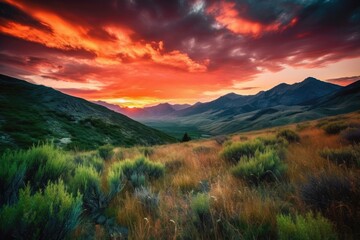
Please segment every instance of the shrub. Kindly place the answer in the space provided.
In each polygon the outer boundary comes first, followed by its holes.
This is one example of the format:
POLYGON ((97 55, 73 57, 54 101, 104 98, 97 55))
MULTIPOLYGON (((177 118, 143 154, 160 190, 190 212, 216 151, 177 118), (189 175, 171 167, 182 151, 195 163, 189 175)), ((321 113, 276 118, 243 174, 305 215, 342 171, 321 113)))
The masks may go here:
POLYGON ((3 154, 0 158, 0 206, 3 204, 11 204, 17 202, 18 193, 19 189, 24 185, 24 181, 26 170, 27 165, 23 162, 16 156, 20 153, 16 152, 12 152, 8 151, 3 154))
POLYGON ((48 181, 55 181, 59 178, 66 175, 66 174, 70 168, 71 160, 70 156, 64 152, 58 149, 52 144, 43 144, 24 151, 8 152, 2 156, 2 163, 7 168, 2 169, 5 178, 6 174, 9 179, 13 177, 13 184, 17 185, 16 180, 27 182, 30 182, 33 191, 46 186, 48 181), (15 166, 19 167, 20 171, 14 175, 15 166), (25 176, 21 176, 25 168, 25 176))
POLYGON ((125 178, 132 183, 133 187, 137 187, 145 184, 145 180, 154 180, 159 178, 163 176, 165 172, 165 166, 160 163, 155 163, 150 161, 146 157, 142 156, 133 161, 131 160, 126 160, 117 163, 112 166, 112 168, 117 169, 122 172, 125 178))
POLYGON ((189 133, 185 133, 182 138, 181 142, 187 142, 191 140, 191 137, 187 134, 189 133))
POLYGON ((115 148, 111 145, 108 144, 100 147, 99 146, 98 152, 101 158, 105 160, 110 160, 113 156, 114 155, 113 148, 115 148))
POLYGON ((336 235, 332 229, 332 226, 330 222, 319 214, 314 216, 312 213, 308 213, 304 217, 300 215, 296 214, 293 219, 291 216, 281 215, 277 215, 278 239, 281 240, 286 240, 290 239, 297 240, 303 240, 307 239, 316 240, 324 240, 337 239, 336 235))
POLYGON ((193 214, 194 219, 193 219, 195 224, 202 230, 206 229, 210 225, 211 221, 210 206, 210 197, 208 194, 204 193, 199 193, 192 197, 191 203, 191 207, 193 214))
POLYGON ((19 197, 19 201, 13 205, 3 207, 0 211, 0 226, 1 224, 0 235, 6 239, 14 238, 19 239, 63 239, 78 225, 82 207, 81 194, 75 197, 67 192, 63 182, 59 181, 57 184, 49 183, 43 192, 41 190, 33 195, 31 195, 31 191, 29 186, 22 190, 20 190, 19 197))
POLYGON ((359 200, 360 198, 360 188, 359 179, 352 179, 348 177, 341 177, 334 175, 329 175, 323 174, 317 177, 310 177, 307 183, 302 186, 300 190, 302 200, 314 211, 319 211, 326 217, 337 224, 342 233, 351 233, 350 229, 354 233, 360 234, 360 230, 358 228, 358 224, 360 221, 360 210, 359 212, 360 204, 359 200))
POLYGON ((109 191, 110 196, 114 196, 121 191, 121 190, 123 186, 123 178, 122 173, 120 168, 111 168, 108 173, 107 178, 107 180, 109 191))
POLYGON ((104 162, 102 158, 96 153, 97 154, 91 153, 80 153, 74 156, 74 163, 80 165, 88 166, 92 166, 99 172, 101 172, 103 170, 104 166, 104 162))
POLYGON ((217 144, 221 146, 222 145, 227 141, 228 141, 229 138, 228 137, 224 135, 219 135, 221 136, 216 136, 214 139, 217 144))
POLYGON ((332 149, 326 148, 320 152, 320 155, 325 158, 336 163, 337 164, 344 164, 348 166, 355 166, 353 165, 360 167, 360 145, 354 145, 356 146, 351 146, 338 149, 332 149))
POLYGON ((79 165, 75 170, 73 178, 70 182, 71 190, 74 192, 80 191, 83 195, 83 199, 85 212, 94 222, 102 224, 106 219, 105 215, 104 217, 104 212, 109 203, 111 197, 103 193, 100 186, 101 182, 101 178, 99 174, 93 167, 79 165))
POLYGON ((341 133, 341 137, 349 142, 353 144, 360 143, 360 128, 350 128, 346 130, 345 130, 341 133))
POLYGON ((245 156, 250 157, 254 156, 254 155, 256 151, 260 151, 261 152, 265 150, 265 146, 261 140, 257 139, 251 141, 234 143, 229 146, 226 146, 220 153, 220 157, 228 161, 233 163, 237 163, 240 159, 240 158, 245 156))
POLYGON ((283 138, 287 140, 287 141, 291 143, 295 142, 299 142, 300 140, 300 138, 298 134, 291 130, 287 129, 280 131, 277 135, 278 138, 283 138))
POLYGON ((348 127, 348 125, 342 122, 331 122, 333 123, 329 123, 322 126, 322 129, 328 134, 339 134, 340 132, 348 127))
POLYGON ((154 149, 152 147, 142 146, 143 147, 138 147, 139 152, 143 155, 147 157, 151 156, 154 152, 154 149))
POLYGON ((75 170, 74 176, 70 182, 71 189, 75 194, 78 190, 79 191, 84 194, 89 191, 93 191, 94 189, 99 190, 100 190, 100 184, 101 180, 100 175, 95 169, 94 167, 90 166, 79 165, 75 170))
POLYGON ((135 189, 135 191, 134 196, 137 198, 147 211, 153 214, 156 213, 157 210, 159 205, 159 195, 151 191, 151 189, 142 186, 140 187, 135 189))
POLYGON ((232 174, 237 177, 240 177, 252 183, 256 184, 264 180, 270 181, 275 180, 279 178, 284 174, 286 167, 284 163, 280 159, 275 149, 269 149, 262 153, 257 151, 253 157, 248 157, 246 156, 241 158, 237 165, 231 169, 232 174))

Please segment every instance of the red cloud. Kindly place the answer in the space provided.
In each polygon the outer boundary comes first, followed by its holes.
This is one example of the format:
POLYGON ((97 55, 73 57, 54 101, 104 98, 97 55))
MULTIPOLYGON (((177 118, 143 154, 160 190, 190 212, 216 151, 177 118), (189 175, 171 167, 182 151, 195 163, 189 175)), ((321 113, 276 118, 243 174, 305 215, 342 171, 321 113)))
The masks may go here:
POLYGON ((297 18, 293 18, 287 25, 283 25, 281 22, 277 21, 270 24, 264 24, 260 22, 251 21, 245 18, 241 17, 241 15, 236 8, 236 3, 231 2, 220 1, 222 2, 217 2, 211 5, 207 9, 207 13, 213 16, 218 23, 236 34, 249 35, 253 37, 258 37, 264 33, 269 32, 273 32, 282 31, 290 27, 294 26, 297 22, 297 18))

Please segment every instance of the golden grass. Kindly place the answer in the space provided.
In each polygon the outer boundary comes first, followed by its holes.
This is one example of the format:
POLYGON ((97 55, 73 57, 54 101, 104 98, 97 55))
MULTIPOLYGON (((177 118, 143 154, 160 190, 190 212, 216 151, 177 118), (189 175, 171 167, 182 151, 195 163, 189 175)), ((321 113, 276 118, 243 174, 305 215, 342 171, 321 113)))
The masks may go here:
MULTIPOLYGON (((339 148, 346 145, 341 139, 339 135, 328 135, 315 126, 317 121, 306 122, 306 128, 297 131, 295 124, 284 127, 261 130, 247 133, 236 134, 229 137, 232 142, 245 141, 259 137, 273 136, 281 129, 291 129, 297 132, 301 138, 301 142, 289 144, 287 148, 284 161, 287 165, 286 176, 282 181, 258 186, 252 186, 232 176, 230 172, 231 164, 219 158, 219 152, 225 147, 218 145, 214 139, 152 147, 153 153, 148 157, 151 161, 163 163, 166 167, 166 172, 164 177, 151 183, 151 188, 159 194, 160 201, 157 214, 153 216, 146 212, 141 204, 134 197, 131 189, 125 189, 111 202, 111 208, 116 209, 116 219, 119 224, 129 228, 130 239, 180 239, 186 236, 195 236, 202 239, 206 235, 199 235, 199 231, 193 223, 190 205, 191 197, 195 192, 199 191, 199 181, 207 181, 210 186, 211 207, 212 225, 215 232, 211 238, 220 239, 224 237, 217 231, 219 222, 234 218, 238 218, 247 223, 256 225, 269 224, 276 230, 276 215, 283 211, 291 213, 305 213, 307 210, 299 198, 298 187, 307 181, 308 177, 325 173, 343 176, 347 174, 354 176, 360 174, 359 169, 350 169, 342 168, 319 156, 319 151, 326 147, 333 148, 339 148)), ((126 149, 122 148, 115 151, 121 151, 121 159, 114 157, 113 162, 127 158, 131 159, 140 154, 137 148, 126 149)), ((360 122, 360 113, 353 113, 342 117, 347 121, 360 122)), ((107 162, 106 169, 111 165, 107 162)), ((235 229, 241 234, 241 230, 235 229)))

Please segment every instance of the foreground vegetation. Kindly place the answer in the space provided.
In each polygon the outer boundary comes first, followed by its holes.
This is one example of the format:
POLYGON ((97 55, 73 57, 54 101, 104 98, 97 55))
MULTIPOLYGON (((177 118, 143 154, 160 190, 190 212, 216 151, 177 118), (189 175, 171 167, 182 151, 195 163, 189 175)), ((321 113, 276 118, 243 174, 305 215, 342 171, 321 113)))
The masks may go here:
POLYGON ((346 115, 301 124, 225 137, 221 136, 214 139, 151 147, 117 148, 107 145, 90 152, 69 152, 58 148, 52 144, 43 144, 24 151, 5 151, 0 158, 0 239, 7 239, 171 239, 360 239, 360 201, 359 158, 360 154, 359 135, 360 113, 346 115))

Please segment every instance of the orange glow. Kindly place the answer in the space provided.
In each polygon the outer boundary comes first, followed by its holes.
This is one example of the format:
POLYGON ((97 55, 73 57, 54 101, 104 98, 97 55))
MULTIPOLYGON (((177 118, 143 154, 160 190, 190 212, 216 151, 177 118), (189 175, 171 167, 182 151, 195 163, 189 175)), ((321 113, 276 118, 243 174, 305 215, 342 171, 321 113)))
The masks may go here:
POLYGON ((95 54, 97 63, 105 65, 120 64, 125 61, 117 56, 122 56, 131 61, 143 61, 145 57, 149 56, 150 60, 156 63, 167 65, 191 72, 203 72, 207 70, 208 61, 201 62, 197 62, 193 60, 185 53, 178 51, 174 51, 166 53, 164 49, 164 44, 162 41, 149 43, 133 42, 129 36, 132 32, 131 30, 122 28, 118 26, 107 26, 102 29, 116 38, 116 41, 105 41, 93 38, 86 33, 91 30, 71 23, 54 14, 39 10, 17 3, 16 5, 26 12, 30 13, 37 19, 45 25, 50 27, 53 32, 48 32, 17 23, 13 22, 8 22, 0 27, 0 31, 6 34, 26 40, 42 44, 51 48, 56 48, 64 50, 81 49, 91 52, 95 54))
POLYGON ((288 25, 282 26, 280 22, 275 22, 268 25, 264 25, 258 22, 251 21, 244 18, 240 16, 239 12, 235 9, 235 3, 226 2, 223 1, 212 4, 207 10, 209 14, 214 16, 216 21, 231 31, 238 34, 249 35, 253 37, 258 37, 265 32, 272 32, 281 31, 289 27, 294 26, 297 22, 296 18, 292 19, 288 25))

